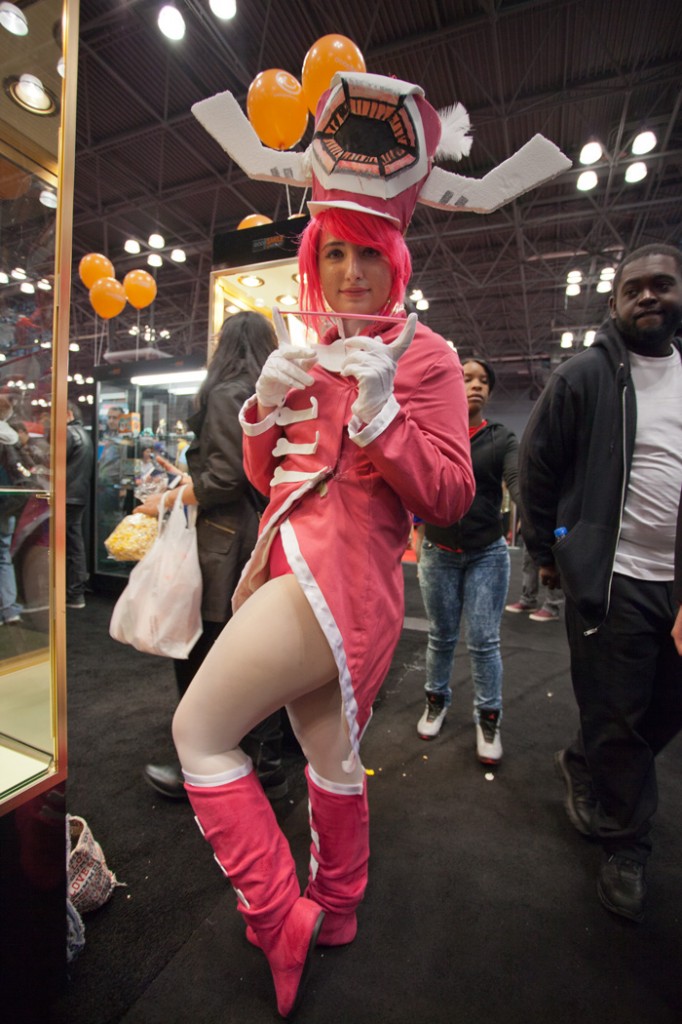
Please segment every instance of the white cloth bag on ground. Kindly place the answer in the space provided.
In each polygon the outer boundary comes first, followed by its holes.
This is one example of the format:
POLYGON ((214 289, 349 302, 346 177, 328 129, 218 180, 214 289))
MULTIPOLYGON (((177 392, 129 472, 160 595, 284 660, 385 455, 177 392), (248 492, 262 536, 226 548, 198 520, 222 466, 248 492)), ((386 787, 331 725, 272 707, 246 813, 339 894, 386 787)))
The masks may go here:
POLYGON ((198 555, 196 523, 197 506, 184 506, 181 491, 169 515, 165 518, 165 493, 160 503, 158 535, 151 549, 131 571, 128 583, 115 605, 110 624, 110 634, 114 639, 132 646, 142 652, 178 659, 186 659, 202 632, 201 608, 202 578, 198 555))

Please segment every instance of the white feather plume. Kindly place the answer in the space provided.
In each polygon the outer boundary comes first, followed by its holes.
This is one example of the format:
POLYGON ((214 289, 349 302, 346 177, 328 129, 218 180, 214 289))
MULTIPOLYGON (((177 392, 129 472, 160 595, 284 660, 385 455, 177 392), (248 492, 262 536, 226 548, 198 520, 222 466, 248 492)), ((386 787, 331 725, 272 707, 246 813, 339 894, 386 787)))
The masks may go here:
POLYGON ((436 158, 458 160, 469 154, 473 140, 471 136, 467 134, 470 130, 471 126, 468 112, 461 103, 457 102, 451 106, 438 111, 442 126, 442 132, 440 142, 435 154, 436 158))

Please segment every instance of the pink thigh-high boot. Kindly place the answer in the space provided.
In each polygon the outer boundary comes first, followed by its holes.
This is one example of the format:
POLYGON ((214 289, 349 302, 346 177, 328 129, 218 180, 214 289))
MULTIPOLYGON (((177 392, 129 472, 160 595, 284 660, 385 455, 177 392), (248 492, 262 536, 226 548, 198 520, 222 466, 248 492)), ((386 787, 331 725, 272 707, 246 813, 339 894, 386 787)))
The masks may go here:
POLYGON ((278 1010, 283 1017, 289 1017, 297 1007, 302 991, 304 979, 324 916, 322 908, 309 898, 301 897, 293 859, 287 842, 280 830, 271 806, 249 762, 233 773, 237 777, 217 786, 199 786, 186 781, 186 789, 201 831, 213 848, 216 860, 230 881, 237 895, 237 904, 269 962, 276 991, 278 1010))
MULTIPOLYGON (((351 943, 357 934, 356 910, 363 897, 367 885, 369 853, 369 817, 366 778, 355 784, 339 784, 323 779, 309 766, 305 769, 308 784, 311 836, 311 854, 309 880, 305 895, 325 911, 325 917, 316 942, 322 946, 337 946, 351 943)), ((252 928, 247 926, 247 939, 255 945, 260 944, 252 928)))

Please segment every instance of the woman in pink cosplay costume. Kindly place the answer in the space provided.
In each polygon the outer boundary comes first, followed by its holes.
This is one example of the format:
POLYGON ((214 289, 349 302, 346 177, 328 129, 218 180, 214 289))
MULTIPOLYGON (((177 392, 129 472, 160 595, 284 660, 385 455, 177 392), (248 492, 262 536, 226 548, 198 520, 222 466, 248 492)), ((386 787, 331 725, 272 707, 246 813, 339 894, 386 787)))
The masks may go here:
MULTIPOLYGON (((459 357, 441 337, 405 314, 402 302, 412 268, 403 235, 440 136, 440 122, 418 88, 408 84, 390 128, 413 139, 399 172, 419 158, 417 172, 391 196, 379 194, 391 174, 376 175, 377 195, 336 192, 334 177, 325 188, 313 186, 312 219, 303 234, 299 254, 303 314, 319 331, 319 344, 306 349, 293 347, 277 314, 279 348, 266 360, 254 394, 241 409, 246 473, 256 488, 270 495, 255 549, 233 597, 234 615, 211 650, 176 711, 173 732, 190 800, 200 827, 234 888, 250 941, 261 948, 269 961, 280 1014, 290 1016, 297 1006, 314 944, 340 945, 353 941, 357 928, 356 911, 366 888, 369 853, 369 825, 365 773, 360 758, 360 742, 376 695, 387 672, 403 624, 402 558, 410 532, 410 513, 446 526, 466 513, 474 494, 465 393, 459 357), (284 705, 306 758, 312 837, 309 881, 301 896, 291 851, 240 741, 255 724, 284 705)), ((368 89, 389 105, 406 82, 361 75, 349 85, 345 75, 342 88, 368 89)), ((321 100, 317 118, 318 131, 339 125, 339 108, 321 100)), ((346 148, 367 130, 366 104, 341 140, 346 148)))

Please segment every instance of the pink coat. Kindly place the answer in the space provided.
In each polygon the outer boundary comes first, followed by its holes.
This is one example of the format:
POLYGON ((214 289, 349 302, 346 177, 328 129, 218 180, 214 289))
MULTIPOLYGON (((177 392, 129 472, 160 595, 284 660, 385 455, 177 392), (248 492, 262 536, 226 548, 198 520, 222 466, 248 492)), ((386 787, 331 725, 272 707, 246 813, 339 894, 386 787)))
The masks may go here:
MULTIPOLYGON (((467 406, 460 360, 444 340, 419 323, 413 341, 398 364, 393 398, 366 427, 352 416, 351 406, 358 394, 355 381, 316 366, 310 371, 316 382, 304 391, 290 390, 285 405, 257 424, 255 396, 242 407, 245 469, 255 488, 271 497, 260 524, 259 539, 233 598, 234 610, 268 579, 268 551, 279 528, 287 559, 329 642, 338 667, 343 703, 353 751, 358 756, 361 737, 371 716, 372 704, 388 670, 403 625, 404 601, 401 562, 409 537, 411 512, 434 524, 448 525, 464 516, 473 498, 475 486, 471 464, 467 406)), ((396 339, 404 325, 403 321, 383 333, 386 344, 396 339)))

